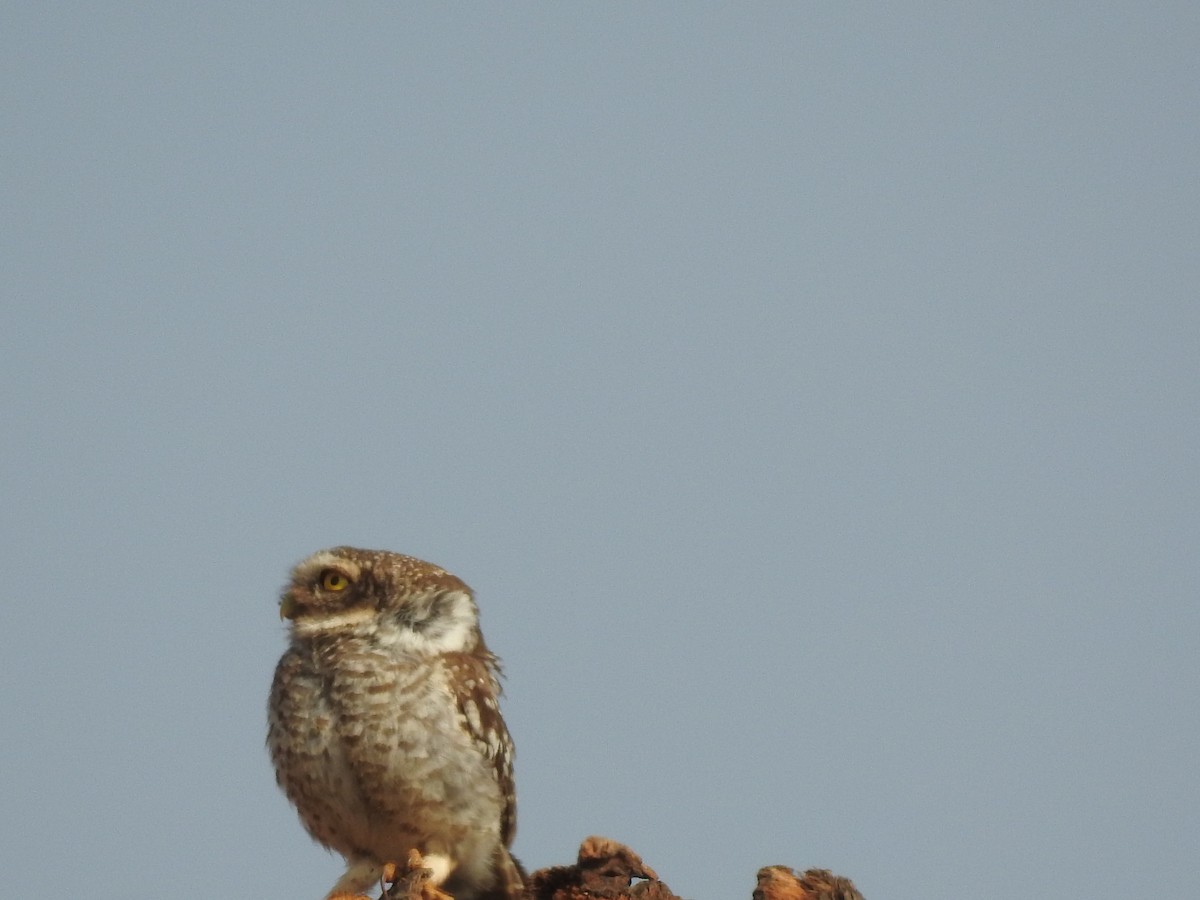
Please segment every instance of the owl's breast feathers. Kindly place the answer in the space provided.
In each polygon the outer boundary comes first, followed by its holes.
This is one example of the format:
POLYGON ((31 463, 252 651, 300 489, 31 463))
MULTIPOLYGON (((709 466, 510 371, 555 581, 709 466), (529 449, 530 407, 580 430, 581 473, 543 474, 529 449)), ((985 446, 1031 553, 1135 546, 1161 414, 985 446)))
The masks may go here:
POLYGON ((269 742, 281 785, 299 809, 305 825, 317 840, 344 851, 344 837, 361 850, 363 842, 379 840, 363 831, 377 832, 379 825, 404 834, 401 839, 458 843, 469 833, 499 830, 499 841, 509 847, 516 829, 511 740, 497 705, 498 671, 492 654, 452 653, 421 660, 393 651, 387 643, 344 633, 327 633, 296 640, 279 663, 273 688, 269 742))

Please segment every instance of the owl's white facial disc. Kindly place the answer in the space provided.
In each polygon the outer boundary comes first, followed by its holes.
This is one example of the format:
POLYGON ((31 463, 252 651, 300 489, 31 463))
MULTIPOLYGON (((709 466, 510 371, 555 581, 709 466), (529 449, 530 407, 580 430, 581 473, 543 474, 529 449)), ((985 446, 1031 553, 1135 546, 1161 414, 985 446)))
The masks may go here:
POLYGON ((467 592, 454 590, 441 592, 430 596, 422 603, 423 613, 417 618, 401 622, 401 626, 385 637, 408 652, 435 654, 451 652, 462 652, 474 649, 478 639, 478 616, 474 602, 467 592))

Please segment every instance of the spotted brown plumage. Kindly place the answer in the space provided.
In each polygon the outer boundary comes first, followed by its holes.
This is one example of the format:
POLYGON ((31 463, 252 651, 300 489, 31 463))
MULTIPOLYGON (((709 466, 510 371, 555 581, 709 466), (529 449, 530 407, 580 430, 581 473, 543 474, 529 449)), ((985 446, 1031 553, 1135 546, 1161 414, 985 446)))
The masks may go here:
POLYGON ((281 597, 280 614, 290 621, 290 643, 277 667, 269 701, 268 744, 278 781, 313 838, 346 857, 347 870, 326 898, 355 897, 378 880, 388 864, 403 865, 415 849, 432 872, 431 882, 461 900, 512 896, 522 888, 519 870, 509 851, 515 831, 515 795, 512 765, 513 745, 499 708, 499 663, 483 641, 473 594, 461 580, 434 565, 395 553, 340 547, 316 553, 297 565, 281 597))

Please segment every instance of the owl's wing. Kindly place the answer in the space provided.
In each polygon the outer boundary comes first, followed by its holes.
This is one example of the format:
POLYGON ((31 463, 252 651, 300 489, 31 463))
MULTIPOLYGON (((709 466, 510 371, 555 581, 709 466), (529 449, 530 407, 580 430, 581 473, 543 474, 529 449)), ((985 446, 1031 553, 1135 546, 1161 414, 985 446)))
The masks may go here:
POLYGON ((451 671, 450 681, 462 724, 479 750, 494 766, 495 775, 504 803, 501 818, 501 838, 506 847, 510 846, 515 835, 516 813, 513 767, 514 748, 512 740, 499 708, 498 699, 501 692, 498 661, 491 653, 482 656, 470 654, 451 654, 447 661, 451 671))

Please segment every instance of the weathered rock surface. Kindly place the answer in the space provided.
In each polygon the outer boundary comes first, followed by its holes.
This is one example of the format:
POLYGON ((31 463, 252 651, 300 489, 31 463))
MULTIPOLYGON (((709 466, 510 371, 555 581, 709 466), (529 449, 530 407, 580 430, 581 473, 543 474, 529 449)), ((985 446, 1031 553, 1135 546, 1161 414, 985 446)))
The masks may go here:
MULTIPOLYGON (((526 876, 523 896, 514 900, 680 900, 649 866, 630 848, 608 838, 593 836, 582 841, 575 864, 540 869, 526 876)), ((752 900, 865 900, 850 880, 823 869, 812 869, 799 873, 789 867, 776 865, 762 868, 757 872, 757 884, 752 893, 752 900)), ((379 900, 449 900, 448 896, 428 885, 428 869, 421 869, 417 856, 379 900)))

